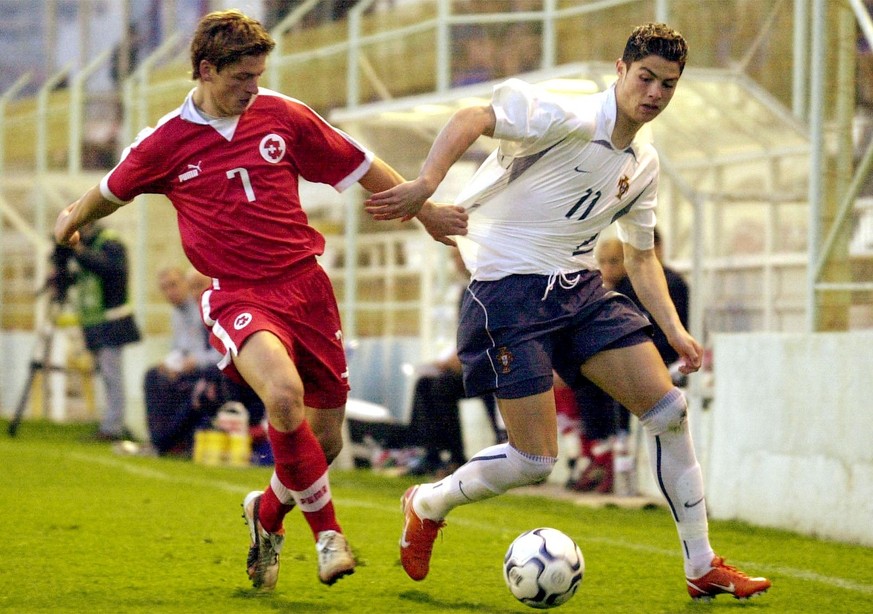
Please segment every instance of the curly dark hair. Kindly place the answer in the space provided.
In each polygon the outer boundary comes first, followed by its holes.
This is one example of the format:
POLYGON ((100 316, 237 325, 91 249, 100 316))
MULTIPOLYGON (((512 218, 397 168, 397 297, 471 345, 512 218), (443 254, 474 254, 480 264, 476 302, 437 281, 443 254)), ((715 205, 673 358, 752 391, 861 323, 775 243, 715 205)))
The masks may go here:
POLYGON ((635 27, 626 44, 622 58, 625 64, 629 66, 635 61, 640 60, 651 55, 657 55, 669 61, 674 61, 678 63, 680 68, 680 74, 684 69, 688 52, 687 44, 683 36, 677 31, 662 23, 649 23, 635 27))
POLYGON ((192 67, 192 77, 195 81, 200 78, 199 67, 201 61, 206 60, 215 66, 218 71, 245 56, 257 56, 269 53, 275 46, 275 42, 267 30, 256 20, 235 9, 209 13, 201 19, 194 34, 190 48, 192 67))

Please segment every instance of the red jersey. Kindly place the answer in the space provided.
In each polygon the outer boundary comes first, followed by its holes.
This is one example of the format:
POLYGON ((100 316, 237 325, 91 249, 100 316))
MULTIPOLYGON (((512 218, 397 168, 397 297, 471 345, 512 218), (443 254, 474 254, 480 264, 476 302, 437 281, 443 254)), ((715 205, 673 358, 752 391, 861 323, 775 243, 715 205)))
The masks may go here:
POLYGON ((195 268, 208 276, 238 283, 255 282, 278 278, 298 261, 324 252, 324 237, 310 225, 299 199, 298 178, 330 185, 340 191, 357 182, 369 169, 374 155, 347 135, 332 126, 302 102, 263 88, 242 115, 226 118, 207 118, 196 109, 190 92, 182 106, 162 118, 155 127, 143 130, 118 163, 100 182, 102 196, 121 205, 144 193, 165 194, 176 209, 183 250, 195 268))

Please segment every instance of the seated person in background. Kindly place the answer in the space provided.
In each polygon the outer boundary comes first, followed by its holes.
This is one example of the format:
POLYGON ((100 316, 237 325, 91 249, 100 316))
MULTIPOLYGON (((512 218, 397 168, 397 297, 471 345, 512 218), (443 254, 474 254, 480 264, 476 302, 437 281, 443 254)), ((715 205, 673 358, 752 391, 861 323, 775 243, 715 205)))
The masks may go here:
POLYGON ((203 292, 212 287, 212 279, 201 273, 192 267, 188 269, 187 273, 185 275, 185 280, 192 298, 198 306, 203 292))
POLYGON ((168 267, 158 273, 158 282, 162 293, 172 306, 171 321, 171 350, 161 363, 148 370, 145 377, 144 386, 147 421, 152 445, 160 455, 171 454, 190 455, 194 430, 205 414, 211 413, 222 398, 221 383, 222 376, 216 365, 222 356, 208 344, 206 329, 201 318, 198 302, 193 293, 202 291, 202 284, 191 287, 180 267, 168 267))
MULTIPOLYGON (((458 403, 467 396, 464 390, 460 361, 454 349, 450 355, 432 364, 422 367, 415 386, 409 432, 409 445, 424 447, 425 456, 410 468, 411 475, 447 474, 467 461, 464 449, 458 403)), ((506 434, 496 410, 496 402, 493 395, 489 394, 482 397, 497 443, 506 441, 506 434)), ((468 276, 457 248, 451 248, 452 256, 458 277, 462 296, 468 276)))
MULTIPOLYGON (((588 492, 608 493, 613 491, 615 452, 627 450, 627 437, 630 430, 630 412, 589 381, 580 379, 574 390, 582 425, 581 442, 582 460, 586 463, 575 463, 583 469, 578 477, 573 477, 566 486, 573 490, 588 492)), ((685 379, 673 365, 680 357, 670 345, 665 335, 645 309, 632 287, 623 263, 624 255, 622 242, 616 238, 604 238, 597 245, 596 256, 604 287, 628 296, 651 321, 653 328, 653 341, 664 362, 670 369, 675 385, 682 386, 685 379)), ((654 248, 656 256, 662 264, 670 295, 683 326, 688 327, 688 286, 680 274, 663 265, 663 248, 659 231, 654 229, 654 248)))
POLYGON ((554 390, 559 428, 562 435, 576 435, 579 439, 579 457, 568 458, 569 477, 565 485, 567 489, 584 492, 594 491, 604 495, 613 491, 613 449, 616 437, 616 413, 617 405, 613 399, 587 379, 580 378, 572 389, 555 374, 554 379, 554 390))
MULTIPOLYGON (((627 428, 629 421, 629 412, 591 382, 581 378, 573 389, 573 396, 580 415, 581 426, 580 439, 580 457, 575 464, 575 470, 567 484, 568 489, 584 492, 594 491, 603 494, 612 492, 614 478, 613 449, 620 422, 627 428)), ((595 256, 601 273, 603 288, 616 291, 619 283, 628 278, 623 263, 623 246, 618 238, 604 238, 596 245, 595 256)))
MULTIPOLYGON (((439 476, 447 474, 467 461, 464 448, 458 403, 466 397, 463 385, 460 362, 455 352, 447 358, 437 362, 419 376, 415 387, 410 428, 410 444, 425 448, 425 455, 419 462, 410 467, 409 474, 414 475, 435 474, 439 476)), ((506 433, 499 421, 493 394, 481 397, 495 436, 495 444, 506 440, 506 433)))

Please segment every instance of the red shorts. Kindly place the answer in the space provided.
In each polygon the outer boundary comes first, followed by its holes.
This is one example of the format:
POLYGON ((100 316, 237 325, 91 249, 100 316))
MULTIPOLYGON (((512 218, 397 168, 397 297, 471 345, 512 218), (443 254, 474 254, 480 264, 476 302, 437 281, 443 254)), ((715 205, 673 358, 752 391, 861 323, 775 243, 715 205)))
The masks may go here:
POLYGON ((301 377, 304 387, 304 404, 309 407, 323 409, 342 407, 346 403, 349 389, 347 368, 338 309, 331 284, 326 274, 313 258, 295 267, 293 273, 276 282, 239 286, 221 280, 220 289, 207 290, 202 296, 201 307, 204 321, 210 329, 210 344, 224 355, 218 366, 229 376, 243 382, 232 361, 250 335, 263 330, 271 331, 284 344, 301 377))

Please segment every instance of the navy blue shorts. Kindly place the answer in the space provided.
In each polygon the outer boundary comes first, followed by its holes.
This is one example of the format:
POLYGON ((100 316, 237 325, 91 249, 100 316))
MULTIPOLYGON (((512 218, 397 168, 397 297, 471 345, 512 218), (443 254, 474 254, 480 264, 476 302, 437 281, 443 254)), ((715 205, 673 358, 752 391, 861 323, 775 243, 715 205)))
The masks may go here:
MULTIPOLYGON (((651 340, 652 325, 627 296, 603 289, 600 271, 581 271, 579 281, 570 289, 561 286, 560 278, 546 294, 549 275, 512 275, 496 281, 474 281, 468 286, 462 301, 458 332, 458 350, 463 366, 465 390, 468 396, 479 396, 493 391, 498 398, 519 398, 544 392, 552 388, 553 370, 572 387, 580 377, 580 367, 587 360, 602 350, 639 344, 651 340)), ((572 279, 576 273, 565 276, 572 279)))

